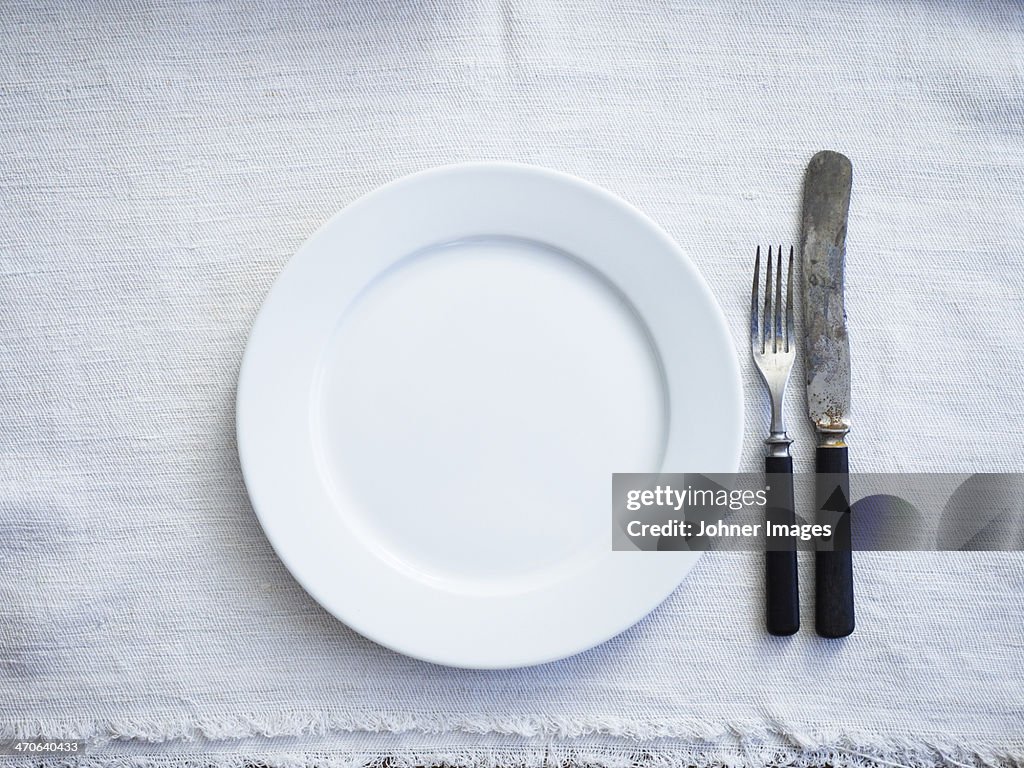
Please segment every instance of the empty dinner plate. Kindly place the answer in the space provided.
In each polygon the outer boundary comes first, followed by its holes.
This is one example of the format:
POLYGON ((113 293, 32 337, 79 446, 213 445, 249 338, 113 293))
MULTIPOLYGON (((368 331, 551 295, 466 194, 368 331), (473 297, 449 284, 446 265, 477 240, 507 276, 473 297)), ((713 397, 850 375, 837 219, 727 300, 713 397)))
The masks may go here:
POLYGON ((441 664, 482 668, 514 667, 554 660, 594 646, 636 622, 672 592, 699 556, 688 552, 612 552, 612 472, 732 472, 737 468, 742 416, 736 355, 720 309, 692 263, 653 222, 613 195, 575 178, 535 167, 485 163, 443 167, 398 180, 360 199, 334 217, 304 244, 270 290, 252 330, 241 369, 237 407, 238 444, 245 481, 257 515, 275 550, 302 586, 331 613, 362 634, 396 651, 441 664))

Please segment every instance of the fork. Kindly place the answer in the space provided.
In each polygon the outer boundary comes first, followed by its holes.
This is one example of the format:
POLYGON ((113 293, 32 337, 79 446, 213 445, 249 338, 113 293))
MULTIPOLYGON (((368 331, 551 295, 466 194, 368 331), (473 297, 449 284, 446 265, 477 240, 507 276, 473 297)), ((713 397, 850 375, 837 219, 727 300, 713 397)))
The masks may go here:
MULTIPOLYGON (((777 250, 774 302, 772 293, 773 261, 772 248, 768 247, 763 314, 759 299, 761 248, 757 248, 752 292, 750 328, 752 357, 768 389, 771 403, 771 423, 766 445, 765 471, 767 483, 766 526, 775 525, 793 526, 795 522, 791 446, 792 441, 786 433, 783 410, 785 392, 796 355, 794 335, 792 271, 794 249, 790 247, 786 280, 786 299, 783 313, 782 245, 777 250)), ((795 537, 769 537, 768 542, 782 541, 781 546, 769 543, 765 555, 767 629, 771 635, 791 635, 799 630, 799 603, 795 537)))

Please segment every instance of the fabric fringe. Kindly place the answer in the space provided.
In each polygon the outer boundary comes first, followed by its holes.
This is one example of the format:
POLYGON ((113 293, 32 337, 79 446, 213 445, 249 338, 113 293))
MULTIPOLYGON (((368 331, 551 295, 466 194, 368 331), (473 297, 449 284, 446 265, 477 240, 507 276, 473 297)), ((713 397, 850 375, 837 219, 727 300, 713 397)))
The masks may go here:
POLYGON ((299 713, 255 714, 162 722, 135 721, 87 722, 39 720, 14 726, 0 723, 0 739, 83 740, 100 753, 71 756, 0 757, 0 768, 24 768, 76 766, 83 768, 161 768, 172 765, 193 768, 415 768, 438 766, 453 768, 708 768, 747 768, 751 766, 790 766, 794 768, 949 768, 1024 768, 1024 745, 1002 748, 947 740, 900 738, 847 731, 804 731, 776 724, 736 723, 720 726, 694 721, 646 723, 609 718, 485 717, 446 718, 434 715, 339 715, 299 713), (535 742, 512 746, 465 748, 294 750, 267 742, 265 746, 232 750, 232 741, 261 738, 415 734, 452 738, 460 734, 529 739, 535 742), (608 746, 574 745, 573 739, 598 736, 622 741, 608 746), (204 750, 196 741, 216 744, 217 750, 204 750))
POLYGON ((35 757, 0 758, 0 766, 7 768, 195 768, 658 768, 752 768, 759 765, 798 768, 1022 768, 1024 756, 958 748, 949 753, 925 747, 917 750, 876 753, 868 749, 860 751, 837 747, 808 750, 770 748, 766 750, 744 749, 737 751, 707 747, 665 750, 654 748, 630 752, 611 751, 553 745, 545 749, 438 750, 428 749, 383 755, 369 752, 280 752, 271 748, 249 752, 211 755, 190 751, 167 754, 108 754, 61 758, 35 757))

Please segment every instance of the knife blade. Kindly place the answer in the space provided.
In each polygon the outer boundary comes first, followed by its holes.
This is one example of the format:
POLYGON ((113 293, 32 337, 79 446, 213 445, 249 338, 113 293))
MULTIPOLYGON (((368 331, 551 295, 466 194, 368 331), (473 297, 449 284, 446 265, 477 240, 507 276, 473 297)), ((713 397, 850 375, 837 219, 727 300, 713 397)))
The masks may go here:
POLYGON ((804 351, 808 412, 818 437, 816 453, 816 498, 819 521, 835 525, 830 548, 816 551, 816 631, 824 637, 842 637, 850 634, 855 627, 850 525, 847 435, 850 429, 850 357, 845 308, 845 264, 847 227, 852 185, 852 162, 842 154, 823 150, 812 157, 805 174, 802 216, 801 250, 804 326, 804 351))

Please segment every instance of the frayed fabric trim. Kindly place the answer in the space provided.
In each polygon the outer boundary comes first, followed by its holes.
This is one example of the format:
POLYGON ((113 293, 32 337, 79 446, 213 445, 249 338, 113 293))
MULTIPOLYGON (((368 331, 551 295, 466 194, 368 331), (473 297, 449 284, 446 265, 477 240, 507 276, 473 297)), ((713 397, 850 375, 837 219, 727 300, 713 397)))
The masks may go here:
POLYGON ((261 768, 429 768, 433 766, 455 768, 750 768, 754 766, 774 766, 796 768, 957 768, 1024 768, 1024 755, 959 749, 948 752, 927 747, 889 752, 877 752, 869 748, 830 747, 808 750, 793 748, 717 748, 709 745, 667 749, 654 746, 637 749, 580 748, 569 745, 552 744, 545 747, 473 750, 455 749, 427 749, 381 753, 358 752, 277 752, 272 749, 212 755, 188 748, 165 754, 107 754, 64 759, 0 758, 0 767, 13 768, 130 768, 251 768, 255 765, 261 768))
MULTIPOLYGON (((947 739, 910 739, 839 729, 799 729, 779 723, 751 722, 716 724, 701 721, 643 722, 612 718, 490 717, 444 717, 423 713, 406 715, 340 715, 305 713, 252 713, 238 716, 189 719, 175 722, 130 720, 116 722, 39 720, 17 724, 0 724, 0 739, 75 739, 87 741, 98 752, 67 759, 46 757, 46 766, 76 765, 86 768, 162 768, 171 764, 188 768, 244 768, 255 763, 272 768, 408 768, 434 766, 457 768, 630 768, 788 766, 795 768, 863 768, 883 766, 890 768, 1024 768, 1024 741, 1011 736, 1010 746, 999 747, 947 739), (529 741, 508 746, 398 748, 372 751, 365 750, 365 736, 419 734, 426 743, 434 737, 457 741, 460 734, 529 741), (363 748, 302 751, 293 745, 277 749, 272 739, 342 736, 355 733, 364 737, 363 748), (230 743, 252 738, 267 740, 264 746, 232 749, 230 743), (574 739, 604 738, 603 746, 577 744, 574 739), (219 745, 216 751, 205 750, 196 741, 219 745)), ((26 768, 41 765, 38 757, 0 758, 0 768, 26 768)))
MULTIPOLYGON (((919 739, 886 736, 847 727, 797 726, 777 720, 714 722, 686 718, 668 721, 644 721, 612 717, 492 716, 445 716, 421 711, 397 716, 393 713, 253 712, 228 715, 149 719, 84 720, 35 718, 12 724, 0 722, 0 739, 77 739, 104 744, 113 741, 160 742, 201 739, 213 741, 252 738, 327 736, 333 734, 406 734, 443 735, 464 734, 517 737, 541 741, 568 740, 594 736, 612 737, 635 742, 656 739, 677 739, 694 742, 734 741, 760 743, 778 741, 802 750, 817 749, 830 745, 858 745, 881 750, 899 750, 923 747, 943 749, 942 738, 936 743, 919 739)), ((1024 732, 1007 735, 1006 742, 1024 750, 1024 732)), ((954 739, 945 748, 956 748, 954 739)))

